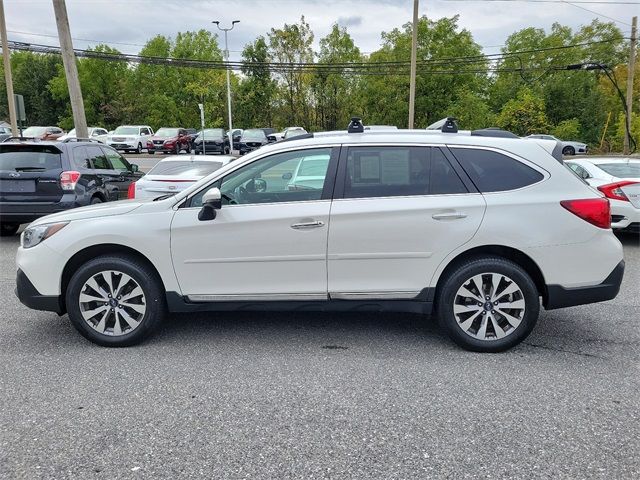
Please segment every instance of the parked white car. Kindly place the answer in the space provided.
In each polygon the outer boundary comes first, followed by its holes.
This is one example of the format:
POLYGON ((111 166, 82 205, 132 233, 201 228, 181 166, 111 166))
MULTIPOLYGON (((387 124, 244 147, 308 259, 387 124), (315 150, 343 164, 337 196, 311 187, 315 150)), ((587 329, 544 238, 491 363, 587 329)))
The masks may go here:
MULTIPOLYGON (((102 143, 106 143, 108 134, 107 130, 103 128, 99 127, 88 127, 89 138, 96 140, 102 143)), ((58 140, 63 141, 72 138, 76 138, 76 128, 72 129, 66 134, 58 138, 58 140)))
POLYGON ((212 155, 168 156, 159 162, 143 177, 129 186, 128 198, 156 198, 163 195, 178 193, 227 164, 236 158, 232 156, 212 155))
POLYGON ((563 155, 567 155, 586 154, 588 151, 588 145, 584 143, 573 141, 567 141, 561 140, 552 135, 538 134, 530 135, 524 138, 541 140, 552 140, 561 143, 562 147, 562 151, 563 155))
POLYGON ((112 135, 107 135, 106 143, 117 150, 134 151, 140 154, 142 150, 147 148, 147 141, 150 140, 154 133, 152 127, 141 125, 134 126, 124 125, 116 128, 112 135))
POLYGON ((611 205, 612 229, 640 233, 640 159, 613 157, 589 157, 573 159, 565 162, 575 173, 589 184, 597 188, 609 199, 611 205))
POLYGON ((133 200, 71 210, 36 220, 23 233, 17 255, 17 296, 28 307, 68 314, 73 326, 88 339, 105 347, 131 345, 146 338, 168 312, 252 310, 377 310, 436 314, 449 336, 467 350, 499 352, 520 343, 534 328, 541 306, 551 309, 612 299, 618 294, 624 271, 623 247, 610 228, 609 200, 571 173, 557 158, 554 142, 491 137, 491 131, 448 133, 427 130, 365 131, 355 121, 349 132, 332 132, 266 146, 228 164, 180 193, 153 201, 133 200), (301 160, 325 158, 324 182, 304 189, 290 189, 285 173, 297 171, 301 160))
POLYGON ((287 139, 306 134, 307 132, 304 128, 300 127, 287 127, 283 132, 282 139, 287 139))

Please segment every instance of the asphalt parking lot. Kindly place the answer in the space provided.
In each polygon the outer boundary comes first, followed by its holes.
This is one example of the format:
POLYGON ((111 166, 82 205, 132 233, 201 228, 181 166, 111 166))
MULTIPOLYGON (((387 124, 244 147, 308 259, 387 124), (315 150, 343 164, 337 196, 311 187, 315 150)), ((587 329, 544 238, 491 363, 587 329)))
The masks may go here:
POLYGON ((611 302, 543 313, 535 331, 523 344, 504 354, 475 354, 458 349, 426 318, 404 314, 234 313, 171 316, 148 343, 128 349, 105 349, 89 343, 74 331, 67 318, 24 308, 14 296, 14 256, 19 237, 0 241, 0 478, 381 478, 639 478, 640 470, 640 245, 637 237, 622 237, 628 267, 620 296, 611 302))

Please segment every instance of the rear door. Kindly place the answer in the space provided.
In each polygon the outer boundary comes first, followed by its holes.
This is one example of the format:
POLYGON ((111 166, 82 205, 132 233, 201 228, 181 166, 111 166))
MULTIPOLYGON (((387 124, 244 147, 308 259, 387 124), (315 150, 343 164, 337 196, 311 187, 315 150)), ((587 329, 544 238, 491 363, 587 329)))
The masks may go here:
POLYGON ((450 161, 441 148, 415 145, 375 146, 343 146, 331 215, 328 246, 328 289, 332 298, 345 299, 405 299, 422 298, 437 267, 450 252, 473 237, 481 222, 485 208, 485 201, 456 163, 450 161))
POLYGON ((60 184, 60 176, 63 170, 62 165, 62 152, 54 145, 40 145, 36 143, 26 144, 0 144, 0 210, 9 205, 30 205, 36 209, 54 203, 59 202, 63 194, 60 184))

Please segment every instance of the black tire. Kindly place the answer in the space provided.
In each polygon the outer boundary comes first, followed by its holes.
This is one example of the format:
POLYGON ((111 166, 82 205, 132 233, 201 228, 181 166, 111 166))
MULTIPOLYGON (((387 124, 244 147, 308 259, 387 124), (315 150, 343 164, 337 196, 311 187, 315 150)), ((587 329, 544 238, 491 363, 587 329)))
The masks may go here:
MULTIPOLYGON (((522 267, 512 261, 499 257, 478 257, 462 264, 449 273, 439 288, 436 303, 436 307, 439 320, 441 326, 456 344, 465 349, 478 352, 501 352, 513 347, 522 341, 530 334, 536 323, 539 315, 540 307, 539 295, 535 283, 522 267), (519 288, 524 301, 524 313, 517 327, 502 338, 493 338, 489 340, 480 340, 463 331, 454 313, 454 302, 459 289, 473 276, 487 273, 495 273, 504 275, 513 281, 519 288)), ((487 329, 496 331, 493 325, 487 329)), ((506 288, 500 288, 499 292, 506 288)))
POLYGON ((138 143, 137 147, 135 151, 136 154, 141 154, 142 152, 142 147, 141 143, 138 143))
POLYGON ((13 236, 18 232, 20 225, 19 223, 1 223, 0 226, 0 236, 2 237, 6 237, 13 236))
POLYGON ((103 201, 100 197, 96 196, 95 196, 91 199, 90 203, 91 205, 103 203, 103 201))
POLYGON ((66 305, 70 320, 79 333, 89 340, 99 345, 107 347, 124 347, 136 344, 149 337, 166 315, 166 306, 165 293, 160 280, 155 272, 143 262, 133 256, 121 255, 98 256, 79 267, 72 277, 67 288, 65 296, 66 305), (79 302, 81 290, 88 279, 100 272, 109 270, 116 270, 130 276, 139 285, 143 292, 146 300, 146 310, 137 327, 130 332, 115 336, 100 333, 87 324, 81 313, 79 302))
POLYGON ((175 148, 174 154, 175 152, 175 155, 179 155, 181 150, 179 145, 177 142, 175 148))
POLYGON ((565 147, 564 147, 562 151, 563 155, 575 155, 575 150, 573 147, 569 146, 565 147))
POLYGON ((227 155, 231 152, 230 151, 229 147, 225 147, 224 150, 224 154, 227 155))
POLYGON ((155 150, 152 150, 148 151, 148 153, 152 155, 155 154, 155 150))

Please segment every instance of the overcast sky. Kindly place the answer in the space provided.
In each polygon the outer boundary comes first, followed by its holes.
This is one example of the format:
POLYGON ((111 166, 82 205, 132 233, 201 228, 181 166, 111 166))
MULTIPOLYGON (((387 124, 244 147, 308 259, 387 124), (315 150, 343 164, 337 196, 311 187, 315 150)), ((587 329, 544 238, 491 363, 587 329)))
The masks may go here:
MULTIPOLYGON (((216 27, 209 22, 215 19, 227 24, 236 19, 242 20, 229 35, 229 47, 232 59, 239 59, 243 46, 259 35, 264 35, 272 28, 295 22, 304 15, 316 35, 316 44, 336 22, 347 27, 362 52, 370 52, 378 48, 381 40, 380 33, 401 26, 412 18, 413 0, 181 0, 66 0, 75 48, 85 48, 101 42, 109 44, 126 53, 137 53, 146 40, 157 34, 173 36, 179 31, 216 27)), ((471 31, 476 42, 483 46, 486 53, 495 53, 512 32, 530 26, 540 27, 548 30, 555 21, 577 28, 597 17, 606 22, 609 17, 621 21, 617 26, 625 32, 630 32, 631 16, 640 14, 640 4, 580 4, 581 8, 565 3, 536 3, 516 1, 432 0, 420 0, 420 14, 435 19, 458 14, 460 25, 471 31), (584 8, 600 13, 600 17, 584 8)), ((58 45, 52 0, 4 0, 9 40, 54 45, 58 45)))

